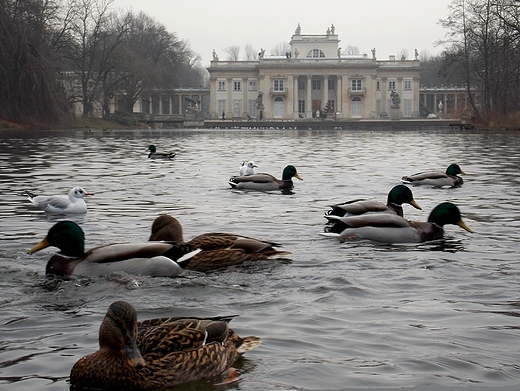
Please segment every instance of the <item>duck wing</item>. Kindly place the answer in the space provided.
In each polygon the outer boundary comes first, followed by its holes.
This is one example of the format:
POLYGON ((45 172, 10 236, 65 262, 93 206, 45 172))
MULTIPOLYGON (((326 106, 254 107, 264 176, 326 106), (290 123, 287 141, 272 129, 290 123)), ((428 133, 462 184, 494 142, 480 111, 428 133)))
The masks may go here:
POLYGON ((249 261, 286 258, 291 253, 284 251, 280 251, 274 248, 274 246, 280 246, 279 244, 239 235, 224 233, 207 233, 198 236, 189 242, 192 247, 199 248, 203 250, 191 260, 187 268, 191 270, 198 270, 200 271, 236 265, 249 261))
POLYGON ((335 215, 341 217, 347 215, 349 216, 360 215, 367 213, 378 213, 382 212, 395 213, 394 211, 390 209, 383 203, 377 201, 365 200, 361 200, 357 199, 359 200, 354 200, 345 202, 340 204, 330 205, 331 210, 327 211, 325 215, 335 215))

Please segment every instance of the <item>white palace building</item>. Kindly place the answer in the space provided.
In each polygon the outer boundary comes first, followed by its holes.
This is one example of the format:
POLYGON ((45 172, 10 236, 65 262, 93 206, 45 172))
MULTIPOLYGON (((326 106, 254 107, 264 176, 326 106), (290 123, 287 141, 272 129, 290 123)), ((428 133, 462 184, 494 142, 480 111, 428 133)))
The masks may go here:
POLYGON ((335 119, 371 119, 390 118, 391 107, 399 107, 399 118, 418 118, 420 111, 420 62, 416 51, 413 59, 396 59, 394 55, 384 60, 376 58, 376 50, 372 49, 371 55, 341 55, 340 41, 332 24, 323 35, 303 35, 299 24, 290 41, 290 50, 283 56, 267 56, 262 49, 255 61, 220 61, 214 50, 210 65, 209 116, 214 119, 299 119, 333 114, 335 119))

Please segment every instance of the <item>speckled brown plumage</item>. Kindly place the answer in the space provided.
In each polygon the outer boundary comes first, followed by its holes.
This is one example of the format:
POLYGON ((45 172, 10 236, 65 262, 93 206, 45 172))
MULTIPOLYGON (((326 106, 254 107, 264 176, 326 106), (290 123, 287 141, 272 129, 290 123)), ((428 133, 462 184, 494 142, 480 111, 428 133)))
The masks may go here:
POLYGON ((190 381, 217 376, 230 367, 243 352, 254 348, 260 344, 260 339, 256 337, 241 338, 227 326, 230 318, 189 319, 175 318, 166 318, 137 322, 137 317, 132 306, 125 302, 115 302, 110 307, 100 329, 100 350, 77 361, 71 371, 70 381, 72 386, 80 388, 88 388, 138 390, 149 390, 173 386, 190 381))
MULTIPOLYGON (((272 259, 282 259, 287 257, 291 253, 275 249, 279 244, 235 234, 227 233, 205 233, 194 238, 187 243, 193 248, 199 248, 204 250, 191 259, 186 269, 203 271, 231 266, 240 264, 246 261, 252 261, 272 259)), ((184 242, 182 227, 177 219, 169 215, 162 215, 154 220, 152 227, 152 232, 149 240, 154 241, 159 241, 184 242)))

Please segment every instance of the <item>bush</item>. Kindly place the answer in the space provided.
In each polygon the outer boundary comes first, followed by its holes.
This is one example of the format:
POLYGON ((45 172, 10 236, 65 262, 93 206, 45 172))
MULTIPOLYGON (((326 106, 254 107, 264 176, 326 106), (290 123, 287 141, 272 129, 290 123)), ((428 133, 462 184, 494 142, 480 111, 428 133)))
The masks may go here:
POLYGON ((112 114, 111 115, 111 119, 116 122, 122 125, 127 126, 136 126, 140 124, 138 118, 132 114, 122 112, 118 111, 116 111, 112 114))

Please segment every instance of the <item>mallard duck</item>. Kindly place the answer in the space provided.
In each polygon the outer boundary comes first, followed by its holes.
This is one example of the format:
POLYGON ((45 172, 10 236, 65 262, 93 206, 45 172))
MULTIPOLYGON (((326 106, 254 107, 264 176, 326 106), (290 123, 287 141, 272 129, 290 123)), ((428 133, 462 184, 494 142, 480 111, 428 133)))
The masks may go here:
POLYGON ((127 243, 106 245, 94 248, 85 253, 84 248, 84 233, 80 226, 71 221, 60 221, 50 228, 46 237, 39 243, 30 249, 27 253, 32 254, 44 248, 51 246, 58 247, 61 251, 49 260, 46 267, 46 275, 59 276, 69 278, 73 276, 91 276, 104 275, 113 272, 126 272, 131 274, 172 277, 178 275, 189 262, 194 255, 201 251, 200 249, 195 250, 187 244, 176 244, 161 242, 127 243))
POLYGON ((93 389, 146 390, 164 389, 188 382, 217 376, 231 367, 238 357, 247 351, 255 348, 261 344, 260 338, 252 336, 241 338, 227 325, 232 317, 205 318, 170 318, 154 319, 138 322, 135 309, 128 302, 118 301, 111 304, 102 322, 99 332, 99 350, 78 360, 71 369, 70 382, 73 387, 93 389))
POLYGON ((267 191, 284 190, 289 190, 293 188, 293 183, 292 178, 295 177, 300 180, 304 180, 299 175, 295 167, 291 165, 289 165, 284 168, 282 175, 282 180, 278 179, 272 175, 265 173, 258 173, 253 175, 243 176, 235 176, 230 178, 228 182, 232 188, 247 190, 267 191))
POLYGON ((413 175, 407 176, 403 176, 402 179, 403 183, 411 184, 415 186, 418 185, 428 185, 436 187, 454 187, 459 186, 463 184, 463 178, 459 177, 458 174, 466 175, 457 164, 451 164, 447 169, 445 173, 439 172, 428 172, 418 173, 413 175))
POLYGON ((241 166, 239 172, 239 176, 244 176, 256 174, 256 170, 257 166, 254 161, 250 160, 252 161, 246 162, 244 161, 241 166))
MULTIPOLYGON (((206 233, 198 236, 187 242, 190 247, 203 250, 192 258, 186 268, 190 270, 208 270, 241 264, 246 261, 250 261, 286 258, 291 253, 283 251, 279 251, 273 247, 281 245, 275 243, 229 233, 206 233)), ((178 220, 169 215, 161 215, 154 220, 151 231, 150 241, 167 241, 177 243, 184 243, 182 227, 178 220)))
POLYGON ((389 213, 367 214, 359 216, 341 217, 332 215, 326 216, 330 224, 326 227, 323 235, 344 238, 348 238, 367 239, 379 242, 388 243, 417 243, 434 240, 441 239, 444 233, 443 226, 447 224, 455 224, 471 233, 472 231, 462 220, 458 207, 452 203, 446 202, 440 204, 431 211, 427 222, 414 222, 406 220, 402 217, 389 213))
POLYGON ((68 197, 64 195, 42 196, 38 196, 26 190, 23 194, 27 196, 30 202, 47 213, 52 214, 79 214, 87 212, 87 205, 84 200, 84 197, 88 196, 92 196, 95 194, 86 192, 82 187, 75 187, 69 191, 68 197))
POLYGON ((378 212, 393 213, 402 217, 403 215, 402 203, 407 203, 420 210, 423 210, 414 200, 412 192, 407 186, 401 185, 397 185, 392 188, 388 195, 386 205, 380 202, 365 200, 354 200, 339 204, 330 205, 331 210, 327 211, 325 215, 346 216, 350 216, 359 215, 367 213, 380 213, 378 212))
POLYGON ((176 152, 157 152, 156 146, 154 145, 149 145, 147 151, 149 151, 148 158, 151 159, 172 159, 176 156, 176 152))

